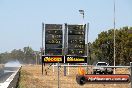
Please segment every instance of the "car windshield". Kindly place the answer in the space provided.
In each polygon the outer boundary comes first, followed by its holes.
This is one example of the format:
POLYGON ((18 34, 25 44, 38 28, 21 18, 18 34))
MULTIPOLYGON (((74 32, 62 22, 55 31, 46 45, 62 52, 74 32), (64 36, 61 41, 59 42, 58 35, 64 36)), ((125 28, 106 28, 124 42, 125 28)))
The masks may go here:
POLYGON ((107 66, 107 64, 105 63, 99 63, 96 65, 101 66, 107 66))

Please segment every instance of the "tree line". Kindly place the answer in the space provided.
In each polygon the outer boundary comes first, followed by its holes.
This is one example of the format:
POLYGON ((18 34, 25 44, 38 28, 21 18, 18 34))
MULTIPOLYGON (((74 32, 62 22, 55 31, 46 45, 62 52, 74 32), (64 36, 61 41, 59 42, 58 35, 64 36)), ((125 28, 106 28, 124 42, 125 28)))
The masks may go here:
POLYGON ((19 50, 15 49, 13 50, 9 53, 10 52, 5 52, 0 54, 0 63, 5 63, 9 61, 18 60, 20 63, 25 64, 36 64, 36 57, 37 59, 37 63, 41 62, 39 60, 40 56, 38 55, 40 55, 39 51, 34 51, 31 47, 27 46, 29 47, 25 47, 22 49, 17 49, 19 50))

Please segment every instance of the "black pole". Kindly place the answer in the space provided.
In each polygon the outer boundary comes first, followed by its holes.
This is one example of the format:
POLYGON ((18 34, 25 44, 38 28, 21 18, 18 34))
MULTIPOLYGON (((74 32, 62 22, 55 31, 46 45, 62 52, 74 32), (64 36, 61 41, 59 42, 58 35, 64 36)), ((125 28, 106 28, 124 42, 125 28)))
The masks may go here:
POLYGON ((132 62, 130 62, 130 76, 131 88, 132 88, 132 62))
POLYGON ((42 60, 42 76, 43 74, 43 58, 42 60))
MULTIPOLYGON (((65 61, 67 52, 67 41, 68 43, 67 38, 67 23, 65 23, 64 34, 64 48, 63 53, 64 59, 64 63, 65 65, 65 61)), ((66 66, 64 66, 64 76, 66 76, 66 66)))
POLYGON ((44 55, 43 46, 43 39, 44 27, 44 23, 42 23, 42 45, 41 54, 42 66, 42 76, 43 74, 43 62, 44 64, 43 60, 42 55, 44 55))
POLYGON ((59 80, 60 82, 59 76, 60 72, 59 74, 59 61, 58 63, 58 88, 60 88, 60 85, 59 80))
MULTIPOLYGON (((88 57, 89 57, 89 45, 88 41, 89 43, 88 39, 89 29, 89 23, 87 23, 87 66, 89 63, 88 61, 90 61, 88 57)), ((87 67, 87 75, 88 73, 88 65, 87 67)))

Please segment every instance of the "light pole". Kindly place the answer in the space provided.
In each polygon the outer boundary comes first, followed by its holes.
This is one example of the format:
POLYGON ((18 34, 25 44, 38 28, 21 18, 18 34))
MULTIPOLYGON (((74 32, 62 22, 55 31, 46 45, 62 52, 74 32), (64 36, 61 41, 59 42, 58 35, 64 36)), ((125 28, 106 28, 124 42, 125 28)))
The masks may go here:
POLYGON ((83 28, 84 26, 84 10, 79 10, 80 14, 82 14, 83 18, 83 28))
MULTIPOLYGON (((87 58, 87 66, 88 64, 88 36, 89 26, 89 22, 87 26, 88 26, 86 31, 84 28, 85 28, 84 24, 85 26, 84 21, 84 10, 79 10, 79 11, 83 18, 83 29, 84 29, 86 33, 86 37, 85 38, 87 37, 87 42, 86 40, 87 44, 87 54, 86 52, 87 56, 86 54, 87 58)), ((87 75, 88 73, 88 65, 87 67, 87 75)))
MULTIPOLYGON (((84 22, 84 10, 79 10, 79 12, 82 16, 83 20, 82 18, 83 27, 84 32, 85 31, 84 22)), ((85 52, 85 54, 86 54, 86 53, 85 52)))
MULTIPOLYGON (((114 67, 115 65, 115 56, 116 58, 115 51, 115 0, 114 1, 114 16, 113 21, 114 19, 114 25, 113 23, 114 27, 114 57, 113 55, 114 59, 114 67)), ((115 67, 114 69, 114 75, 115 73, 115 67)))

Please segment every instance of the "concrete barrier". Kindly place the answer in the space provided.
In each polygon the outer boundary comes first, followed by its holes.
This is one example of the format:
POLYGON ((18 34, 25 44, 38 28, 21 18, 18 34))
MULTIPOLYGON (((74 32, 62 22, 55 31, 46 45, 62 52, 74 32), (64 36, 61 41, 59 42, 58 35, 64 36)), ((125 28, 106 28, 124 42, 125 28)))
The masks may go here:
POLYGON ((8 87, 6 88, 17 88, 18 86, 19 79, 20 73, 20 71, 21 67, 15 75, 13 79, 10 83, 8 87))
POLYGON ((19 79, 20 72, 21 66, 17 71, 13 72, 13 73, 5 82, 0 84, 0 88, 17 88, 19 79))

